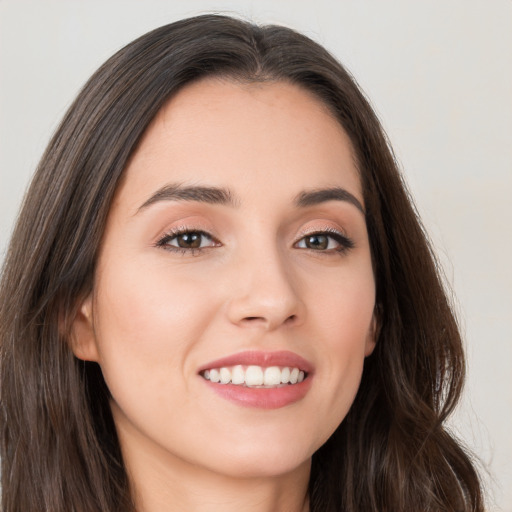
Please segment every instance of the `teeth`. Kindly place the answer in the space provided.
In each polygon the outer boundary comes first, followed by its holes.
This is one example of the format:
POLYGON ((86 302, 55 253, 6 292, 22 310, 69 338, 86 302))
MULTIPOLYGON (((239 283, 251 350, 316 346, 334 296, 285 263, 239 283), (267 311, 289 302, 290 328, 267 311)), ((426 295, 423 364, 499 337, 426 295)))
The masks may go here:
POLYGON ((244 384, 245 380, 245 376, 243 368, 239 365, 238 365, 233 368, 231 380, 232 384, 241 385, 239 384, 244 384))
POLYGON ((257 366, 249 366, 245 373, 245 383, 249 386, 258 386, 263 385, 263 371, 261 367, 257 366))
POLYGON ((269 367, 265 369, 263 383, 267 386, 273 386, 281 384, 281 370, 277 367, 269 367))
POLYGON ((245 368, 240 364, 230 368, 226 367, 216 368, 205 370, 202 374, 205 379, 215 383, 242 385, 253 387, 276 387, 288 384, 294 384, 302 382, 307 375, 304 371, 298 368, 282 367, 273 366, 264 368, 256 365, 252 365, 245 368))
POLYGON ((228 368, 224 368, 224 367, 220 369, 220 383, 222 384, 226 384, 230 382, 231 380, 231 372, 228 368))

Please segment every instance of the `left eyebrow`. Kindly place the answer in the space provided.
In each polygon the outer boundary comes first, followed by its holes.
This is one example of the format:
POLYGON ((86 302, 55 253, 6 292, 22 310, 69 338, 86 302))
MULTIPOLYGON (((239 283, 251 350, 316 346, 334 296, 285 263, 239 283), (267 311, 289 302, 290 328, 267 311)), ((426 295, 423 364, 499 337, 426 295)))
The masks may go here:
POLYGON ((294 203, 299 207, 303 207, 314 206, 329 201, 345 201, 350 203, 356 207, 364 215, 366 215, 363 207, 360 201, 352 194, 345 189, 338 187, 330 187, 332 188, 318 189, 302 192, 296 196, 294 203))

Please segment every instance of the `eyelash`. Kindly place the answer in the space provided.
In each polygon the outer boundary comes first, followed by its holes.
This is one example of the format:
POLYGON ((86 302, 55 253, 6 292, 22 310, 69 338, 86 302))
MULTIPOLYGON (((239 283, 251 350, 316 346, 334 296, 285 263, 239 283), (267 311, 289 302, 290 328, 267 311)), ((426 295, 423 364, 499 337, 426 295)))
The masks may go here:
MULTIPOLYGON (((160 239, 156 242, 155 246, 173 252, 193 256, 204 251, 215 247, 222 244, 207 232, 201 229, 179 228, 167 233, 160 239), (188 235, 197 235, 209 239, 213 244, 208 246, 192 248, 188 247, 179 247, 168 244, 179 236, 188 235)), ((355 247, 354 242, 349 238, 335 229, 329 228, 303 233, 300 238, 294 243, 294 247, 308 238, 325 236, 335 241, 339 246, 335 248, 321 250, 305 247, 300 249, 305 249, 321 255, 338 254, 342 254, 355 247)))
POLYGON ((155 245, 169 251, 179 253, 185 255, 190 255, 194 256, 203 251, 214 247, 221 244, 215 238, 205 231, 200 229, 179 228, 165 234, 155 245), (192 236, 192 234, 199 235, 212 241, 213 245, 205 247, 190 248, 184 247, 180 247, 169 245, 169 242, 176 238, 187 234, 192 236))
POLYGON ((335 248, 321 250, 308 248, 309 250, 322 255, 328 255, 333 253, 342 254, 355 247, 353 240, 337 230, 332 228, 324 228, 326 229, 317 230, 310 232, 302 233, 300 239, 293 245, 296 246, 300 242, 304 241, 308 238, 319 236, 325 236, 335 241, 339 246, 335 248))

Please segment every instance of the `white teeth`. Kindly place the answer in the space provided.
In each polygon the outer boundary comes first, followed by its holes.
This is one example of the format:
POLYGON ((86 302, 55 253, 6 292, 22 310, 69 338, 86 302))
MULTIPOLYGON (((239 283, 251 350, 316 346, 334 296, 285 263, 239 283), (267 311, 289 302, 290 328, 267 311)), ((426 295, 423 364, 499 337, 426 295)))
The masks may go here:
POLYGON ((245 383, 249 386, 256 386, 263 385, 263 371, 261 367, 257 366, 249 366, 245 373, 245 383))
POLYGON ((306 377, 306 373, 298 368, 282 367, 274 366, 265 368, 254 365, 248 366, 245 370, 241 364, 230 368, 228 367, 214 368, 204 371, 202 374, 205 379, 215 383, 241 385, 257 387, 275 387, 290 384, 294 384, 302 382, 306 377))
POLYGON ((224 367, 220 369, 220 383, 222 384, 226 384, 230 382, 231 382, 231 371, 227 368, 224 367))
POLYGON ((266 368, 263 377, 263 383, 266 386, 276 386, 281 383, 281 370, 276 366, 271 366, 270 368, 266 368))
POLYGON ((233 368, 232 373, 232 378, 231 380, 232 384, 241 385, 239 384, 244 384, 245 380, 245 376, 243 368, 241 365, 238 365, 233 368))
POLYGON ((277 367, 269 367, 265 369, 264 374, 263 383, 267 386, 273 386, 277 385, 281 383, 281 370, 277 367))

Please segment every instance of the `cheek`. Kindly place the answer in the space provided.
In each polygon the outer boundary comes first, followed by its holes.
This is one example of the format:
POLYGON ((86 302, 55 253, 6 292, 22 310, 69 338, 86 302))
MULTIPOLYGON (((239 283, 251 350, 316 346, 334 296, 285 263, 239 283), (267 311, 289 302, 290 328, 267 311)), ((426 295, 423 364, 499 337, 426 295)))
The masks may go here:
POLYGON ((326 413, 331 419, 333 428, 337 427, 349 410, 359 387, 365 358, 374 341, 374 323, 373 319, 375 299, 375 287, 372 272, 365 269, 365 272, 350 272, 330 282, 327 294, 317 289, 311 296, 310 303, 314 309, 314 332, 322 336, 316 343, 321 344, 326 357, 325 371, 317 377, 321 379, 319 383, 322 388, 330 391, 324 404, 326 413))
POLYGON ((306 282, 304 288, 308 294, 307 300, 318 330, 323 331, 331 346, 331 350, 335 352, 353 349, 357 351, 362 349, 364 354, 365 345, 372 333, 373 319, 375 304, 375 284, 371 264, 364 260, 358 265, 354 265, 322 280, 322 287, 311 281, 306 282))
POLYGON ((173 410, 186 410, 195 391, 190 389, 191 375, 196 371, 191 365, 189 355, 202 340, 205 328, 215 313, 215 301, 205 288, 200 294, 195 284, 171 274, 168 268, 161 266, 151 269, 125 261, 116 267, 110 266, 108 273, 99 274, 94 310, 95 331, 102 372, 113 399, 117 424, 130 425, 151 437, 150 432, 159 425, 168 425, 167 432, 180 432, 179 424, 174 425, 173 410))
POLYGON ((155 387, 161 386, 173 375, 180 376, 186 371, 185 362, 188 354, 200 338, 205 326, 214 313, 215 305, 207 290, 200 294, 191 282, 172 278, 164 267, 156 271, 138 267, 126 263, 101 276, 95 299, 95 331, 102 370, 113 393, 117 381, 124 381, 124 375, 130 375, 131 387, 143 384, 146 388, 153 383, 155 387))

